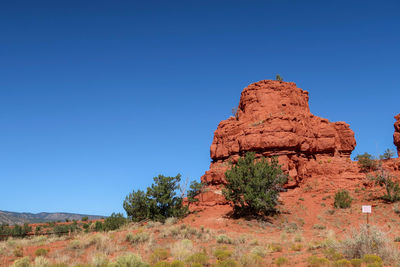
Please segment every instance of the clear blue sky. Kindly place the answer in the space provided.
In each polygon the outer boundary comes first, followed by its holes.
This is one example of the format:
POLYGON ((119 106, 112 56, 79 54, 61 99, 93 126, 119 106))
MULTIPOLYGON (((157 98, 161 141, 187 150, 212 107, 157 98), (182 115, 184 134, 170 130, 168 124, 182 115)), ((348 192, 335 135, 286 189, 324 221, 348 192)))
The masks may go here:
POLYGON ((367 151, 375 155, 394 147, 392 142, 394 115, 400 112, 399 100, 400 54, 400 5, 398 1, 132 1, 61 1, 2 1, 0 5, 0 175, 1 182, 0 210, 36 212, 45 211, 60 211, 107 215, 114 211, 123 211, 122 202, 126 195, 134 189, 145 189, 157 174, 174 175, 179 174, 196 180, 210 167, 209 148, 218 122, 231 116, 231 108, 237 106, 241 90, 249 84, 264 79, 273 79, 278 72, 287 81, 293 81, 310 92, 310 107, 314 114, 335 121, 347 121, 356 134, 357 146, 354 154, 367 151))

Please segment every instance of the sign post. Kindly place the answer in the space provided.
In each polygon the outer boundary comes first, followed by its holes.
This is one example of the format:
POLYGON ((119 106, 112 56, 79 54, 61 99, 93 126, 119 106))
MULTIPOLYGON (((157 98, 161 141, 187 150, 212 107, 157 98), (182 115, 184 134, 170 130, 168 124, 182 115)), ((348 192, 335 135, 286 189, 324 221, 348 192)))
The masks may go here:
POLYGON ((370 214, 372 210, 370 205, 363 205, 362 208, 362 213, 366 213, 367 217, 367 223, 368 237, 369 239, 369 214, 370 214))

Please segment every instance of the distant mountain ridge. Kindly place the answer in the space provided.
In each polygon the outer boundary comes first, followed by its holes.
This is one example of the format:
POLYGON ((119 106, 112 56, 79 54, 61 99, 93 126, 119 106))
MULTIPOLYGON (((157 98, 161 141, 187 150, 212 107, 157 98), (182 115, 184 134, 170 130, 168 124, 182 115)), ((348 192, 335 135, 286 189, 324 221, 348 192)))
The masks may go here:
POLYGON ((91 220, 104 218, 107 216, 91 215, 82 214, 68 213, 59 212, 51 213, 46 212, 36 213, 28 213, 22 212, 24 213, 5 211, 0 211, 0 224, 5 223, 12 225, 12 224, 35 223, 54 221, 65 221, 66 219, 71 220, 79 220, 83 217, 87 217, 91 220))

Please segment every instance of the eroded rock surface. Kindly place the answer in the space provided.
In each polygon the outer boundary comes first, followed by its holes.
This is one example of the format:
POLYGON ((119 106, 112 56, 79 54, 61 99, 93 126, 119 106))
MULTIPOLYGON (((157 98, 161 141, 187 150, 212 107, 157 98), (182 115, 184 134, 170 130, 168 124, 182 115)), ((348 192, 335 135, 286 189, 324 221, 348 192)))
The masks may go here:
POLYGON ((202 177, 202 181, 210 185, 207 194, 207 199, 212 199, 212 191, 217 201, 209 201, 210 205, 224 202, 219 187, 225 183, 224 174, 231 162, 235 163, 237 159, 249 151, 255 151, 257 156, 277 156, 283 168, 292 177, 286 187, 295 187, 303 178, 314 175, 335 174, 354 170, 354 165, 349 158, 356 144, 354 133, 346 122, 333 122, 313 115, 310 111, 308 103, 309 97, 308 92, 297 87, 295 83, 264 80, 250 85, 242 91, 240 101, 236 115, 220 122, 214 134, 214 138, 210 150, 210 154, 212 161, 210 168, 202 177))
POLYGON ((395 131, 393 138, 394 138, 394 144, 395 144, 397 148, 398 155, 400 158, 400 114, 399 114, 395 116, 396 121, 394 125, 395 131))

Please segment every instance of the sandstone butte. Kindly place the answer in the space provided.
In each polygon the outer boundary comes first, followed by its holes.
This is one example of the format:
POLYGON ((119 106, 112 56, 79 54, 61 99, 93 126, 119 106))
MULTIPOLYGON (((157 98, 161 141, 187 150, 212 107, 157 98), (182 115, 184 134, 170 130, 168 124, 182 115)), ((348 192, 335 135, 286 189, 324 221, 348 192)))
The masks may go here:
MULTIPOLYGON (((255 151, 257 156, 277 156, 283 170, 289 174, 290 179, 285 188, 296 188, 304 179, 326 175, 334 176, 344 174, 359 176, 357 164, 351 161, 350 156, 356 145, 354 133, 346 122, 331 122, 326 119, 311 114, 308 102, 309 98, 308 92, 297 87, 295 83, 269 80, 263 80, 250 85, 242 91, 239 105, 236 114, 227 119, 220 122, 215 132, 210 151, 212 161, 209 170, 200 178, 207 186, 205 192, 200 195, 200 205, 209 206, 220 204, 227 204, 222 194, 221 189, 225 182, 224 173, 230 167, 230 162, 234 163, 248 151, 255 151), (321 164, 327 162, 331 164, 321 164)), ((400 132, 394 139, 399 140, 400 132)), ((399 130, 399 122, 397 126, 399 130)))
POLYGON ((397 148, 398 155, 400 158, 400 114, 399 114, 395 116, 396 121, 394 125, 395 131, 393 138, 394 139, 394 143, 397 148))

